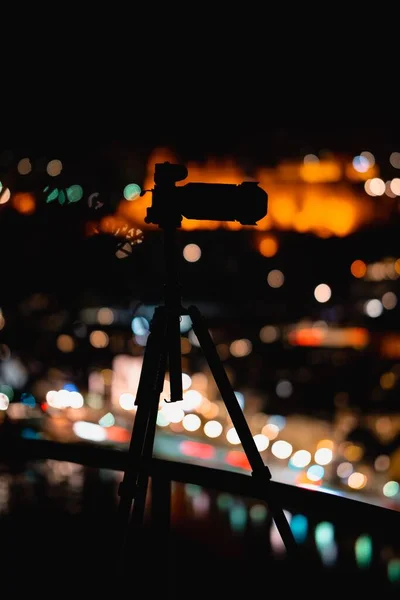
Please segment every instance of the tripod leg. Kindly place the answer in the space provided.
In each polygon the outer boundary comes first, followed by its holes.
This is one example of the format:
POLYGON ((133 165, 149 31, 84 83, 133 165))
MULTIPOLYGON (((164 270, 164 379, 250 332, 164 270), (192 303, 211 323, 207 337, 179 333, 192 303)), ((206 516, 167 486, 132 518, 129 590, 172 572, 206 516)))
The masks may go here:
POLYGON ((151 331, 146 344, 136 402, 138 407, 135 418, 128 455, 128 461, 123 480, 120 485, 119 490, 120 500, 118 508, 118 524, 124 547, 130 517, 133 498, 136 496, 138 478, 142 465, 142 461, 150 418, 152 411, 152 398, 158 405, 159 391, 159 379, 164 377, 165 371, 165 334, 167 323, 165 309, 161 307, 156 309, 151 326, 151 331))
POLYGON ((148 484, 148 466, 152 457, 158 410, 159 398, 163 388, 166 365, 167 354, 165 348, 160 352, 159 366, 154 387, 148 400, 149 408, 147 425, 142 454, 142 468, 138 473, 136 492, 131 516, 130 527, 131 531, 143 525, 148 484))
POLYGON ((265 499, 271 511, 273 518, 287 550, 288 554, 293 552, 297 547, 294 537, 283 510, 273 496, 270 484, 271 474, 269 468, 264 464, 230 382, 221 362, 214 344, 200 312, 195 306, 190 306, 188 312, 192 321, 194 331, 207 360, 214 378, 245 452, 252 468, 252 475, 265 489, 265 499))

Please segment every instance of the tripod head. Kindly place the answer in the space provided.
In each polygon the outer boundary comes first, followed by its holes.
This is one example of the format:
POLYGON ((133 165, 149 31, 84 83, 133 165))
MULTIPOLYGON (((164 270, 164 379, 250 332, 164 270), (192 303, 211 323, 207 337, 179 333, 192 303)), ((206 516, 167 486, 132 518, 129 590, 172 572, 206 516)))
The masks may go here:
POLYGON ((175 186, 176 182, 184 180, 188 174, 187 168, 183 165, 166 162, 156 164, 154 176, 155 187, 152 191, 152 206, 147 209, 146 223, 156 224, 163 228, 170 227, 180 227, 183 216, 189 219, 202 220, 231 221, 237 221, 244 225, 254 225, 267 214, 268 200, 268 195, 256 182, 246 181, 240 184, 189 183, 179 186, 175 186))
POLYGON ((176 229, 180 228, 183 216, 189 219, 203 220, 238 221, 245 225, 254 225, 267 214, 268 194, 254 182, 244 182, 238 185, 229 184, 190 183, 176 187, 177 182, 185 179, 189 173, 184 165, 165 163, 156 163, 154 177, 155 185, 152 191, 152 205, 147 211, 146 222, 159 225, 164 231, 164 252, 167 280, 165 286, 165 305, 167 317, 166 344, 169 368, 171 395, 169 402, 182 401, 181 341, 180 326, 180 317, 188 312, 181 306, 180 286, 178 276, 178 264, 176 242, 176 229))

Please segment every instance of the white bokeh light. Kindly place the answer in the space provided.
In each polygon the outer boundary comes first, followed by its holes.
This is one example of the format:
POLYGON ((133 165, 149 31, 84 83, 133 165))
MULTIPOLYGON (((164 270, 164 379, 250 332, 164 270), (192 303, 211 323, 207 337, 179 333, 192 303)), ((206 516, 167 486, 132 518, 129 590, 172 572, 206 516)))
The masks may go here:
POLYGON ((372 318, 376 318, 380 316, 382 314, 383 310, 383 306, 381 301, 377 299, 372 299, 368 301, 367 301, 364 306, 364 311, 368 316, 372 318))
POLYGON ((241 444, 240 439, 237 433, 235 427, 234 429, 233 427, 229 429, 226 434, 226 438, 228 442, 234 445, 241 444))
POLYGON ((311 454, 309 451, 305 450, 297 450, 293 455, 291 459, 291 463, 296 467, 301 468, 307 466, 311 461, 311 454))
POLYGON ((319 448, 315 453, 314 458, 316 463, 320 465, 325 465, 329 464, 332 460, 333 456, 332 450, 328 448, 319 448))
POLYGON ((269 440, 267 436, 261 433, 262 434, 257 434, 253 436, 258 451, 263 451, 267 449, 269 445, 269 440))
POLYGON ((201 393, 196 390, 189 390, 183 393, 183 400, 179 403, 179 407, 185 411, 189 411, 193 410, 197 408, 201 405, 202 401, 202 397, 201 393))
POLYGON ((199 429, 201 425, 201 420, 197 415, 193 414, 187 414, 183 419, 182 423, 184 428, 188 431, 195 431, 199 429))
POLYGON ((135 398, 132 394, 128 393, 122 393, 119 399, 119 403, 121 407, 125 410, 131 410, 135 408, 135 398))
POLYGON ((275 442, 274 442, 271 448, 271 450, 274 456, 280 459, 284 459, 288 458, 291 454, 293 450, 292 445, 288 442, 283 440, 279 440, 275 442))
POLYGON ((223 430, 223 427, 220 422, 212 420, 207 422, 204 426, 204 433, 208 436, 206 437, 215 438, 220 436, 223 430))
POLYGON ((1 411, 5 411, 8 409, 9 403, 9 398, 4 393, 0 393, 0 409, 1 411))
POLYGON ((317 301, 321 303, 324 303, 328 301, 331 297, 331 288, 326 284, 324 283, 317 285, 314 291, 314 295, 317 301))

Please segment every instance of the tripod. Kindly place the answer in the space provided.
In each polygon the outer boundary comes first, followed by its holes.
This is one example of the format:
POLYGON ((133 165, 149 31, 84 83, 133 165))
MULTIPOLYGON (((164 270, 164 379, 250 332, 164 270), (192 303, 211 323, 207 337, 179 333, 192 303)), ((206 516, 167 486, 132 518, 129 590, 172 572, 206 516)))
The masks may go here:
POLYGON ((167 361, 169 366, 171 397, 170 402, 182 400, 181 343, 180 328, 180 315, 190 315, 193 328, 207 361, 218 388, 252 469, 252 474, 268 506, 289 556, 296 550, 296 543, 285 515, 277 500, 272 493, 270 484, 271 474, 269 469, 263 462, 245 418, 219 357, 215 346, 201 314, 197 307, 191 305, 188 309, 182 308, 178 278, 176 243, 176 227, 170 224, 164 227, 164 244, 167 279, 165 287, 165 305, 156 308, 151 324, 144 355, 141 374, 135 403, 137 408, 128 455, 128 464, 119 488, 120 501, 118 509, 118 518, 123 538, 123 560, 140 555, 139 541, 141 538, 138 532, 144 524, 145 507, 149 478, 149 466, 152 456, 159 400, 163 387, 167 361))

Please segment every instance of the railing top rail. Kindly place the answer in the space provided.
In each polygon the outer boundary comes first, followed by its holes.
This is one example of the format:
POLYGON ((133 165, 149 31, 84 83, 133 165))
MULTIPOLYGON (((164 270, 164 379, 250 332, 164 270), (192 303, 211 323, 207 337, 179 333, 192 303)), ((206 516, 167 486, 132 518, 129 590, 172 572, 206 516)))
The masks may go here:
MULTIPOLYGON (((354 528, 400 531, 400 512, 333 494, 290 485, 275 481, 270 481, 271 491, 279 497, 281 505, 287 510, 295 512, 303 512, 316 518, 332 519, 337 523, 350 524, 354 528)), ((128 451, 81 443, 62 443, 46 440, 14 439, 13 441, 0 440, 0 461, 13 462, 41 459, 49 459, 72 462, 88 466, 123 471, 127 465, 128 451)), ((172 481, 195 484, 207 488, 257 499, 266 500, 265 492, 255 479, 245 474, 188 463, 153 458, 149 466, 150 475, 166 478, 172 481)))

